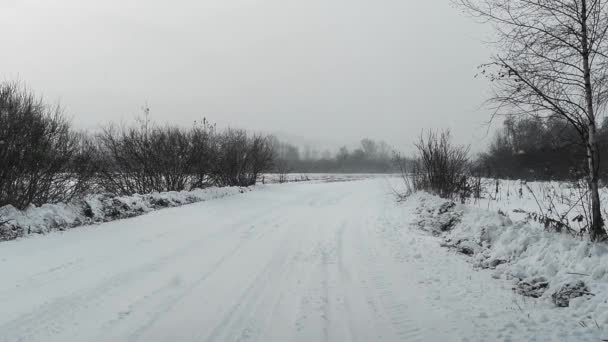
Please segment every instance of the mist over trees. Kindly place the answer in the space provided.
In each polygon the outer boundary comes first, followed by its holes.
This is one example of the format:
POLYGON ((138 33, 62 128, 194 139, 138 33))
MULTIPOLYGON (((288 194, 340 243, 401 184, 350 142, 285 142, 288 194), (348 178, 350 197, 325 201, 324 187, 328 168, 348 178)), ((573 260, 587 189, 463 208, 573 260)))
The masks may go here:
POLYGON ((300 148, 294 145, 273 138, 272 143, 276 157, 276 172, 283 173, 297 172, 298 173, 379 173, 394 172, 397 170, 393 161, 393 149, 386 143, 382 141, 376 141, 369 139, 362 139, 359 146, 353 149, 343 146, 337 152, 333 153, 328 150, 321 152, 318 150, 308 147, 300 148))

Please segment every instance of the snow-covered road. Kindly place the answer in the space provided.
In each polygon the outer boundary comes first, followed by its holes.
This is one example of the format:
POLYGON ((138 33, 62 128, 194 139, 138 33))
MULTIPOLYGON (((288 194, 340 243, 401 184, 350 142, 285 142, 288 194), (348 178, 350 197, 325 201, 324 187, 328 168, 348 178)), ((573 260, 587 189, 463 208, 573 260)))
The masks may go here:
POLYGON ((411 208, 397 204, 385 178, 357 182, 268 186, 249 193, 179 208, 163 210, 132 219, 0 244, 0 341, 372 341, 441 341, 548 340, 559 339, 560 330, 529 319, 526 313, 528 303, 512 293, 507 283, 492 279, 488 272, 475 272, 464 258, 439 247, 436 239, 409 228, 411 208))

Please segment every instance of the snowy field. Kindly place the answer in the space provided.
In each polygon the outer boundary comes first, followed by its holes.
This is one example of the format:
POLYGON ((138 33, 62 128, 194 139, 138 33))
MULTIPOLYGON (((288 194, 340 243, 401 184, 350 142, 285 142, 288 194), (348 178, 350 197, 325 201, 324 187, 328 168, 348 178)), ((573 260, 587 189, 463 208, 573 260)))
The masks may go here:
MULTIPOLYGON (((574 219, 580 215, 586 216, 585 210, 590 202, 585 195, 586 185, 583 180, 577 184, 566 182, 528 182, 516 180, 506 180, 482 179, 482 198, 477 200, 470 200, 467 204, 483 209, 503 212, 516 221, 526 221, 534 225, 534 220, 528 219, 528 213, 544 213, 556 218, 564 215, 572 228, 577 231, 583 226, 574 219)), ((608 187, 600 187, 600 195, 603 207, 602 211, 604 216, 608 216, 608 187)))
MULTIPOLYGON (((439 247, 448 237, 428 233, 420 223, 441 200, 420 194, 398 204, 392 191, 397 180, 378 176, 350 182, 312 182, 262 186, 250 192, 152 212, 138 217, 0 243, 0 341, 546 341, 601 341, 608 316, 581 320, 581 316, 605 311, 605 294, 597 292, 591 309, 579 300, 569 308, 557 308, 545 298, 534 299, 515 294, 507 263, 492 269, 473 269, 481 254, 469 258, 451 248, 439 247)), ((485 211, 470 205, 456 208, 464 212, 460 224, 449 234, 474 237, 485 223, 491 226, 496 219, 496 207, 485 211)), ((511 220, 504 225, 516 240, 511 220)))

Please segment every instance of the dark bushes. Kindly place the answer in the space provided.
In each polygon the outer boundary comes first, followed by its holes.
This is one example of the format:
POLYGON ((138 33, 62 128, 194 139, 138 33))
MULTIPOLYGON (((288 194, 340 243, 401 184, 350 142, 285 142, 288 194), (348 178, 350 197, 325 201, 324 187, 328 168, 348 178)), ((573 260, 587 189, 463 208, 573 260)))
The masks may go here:
POLYGON ((49 202, 66 201, 86 191, 91 178, 90 157, 86 139, 82 134, 78 134, 71 129, 69 123, 62 114, 60 108, 47 105, 39 98, 35 97, 30 91, 16 83, 0 83, 0 206, 10 204, 22 210, 30 204, 38 205, 49 202))
MULTIPOLYGON (((485 177, 533 180, 574 180, 579 179, 588 171, 580 165, 587 165, 586 158, 587 154, 585 142, 581 141, 577 131, 567 121, 557 118, 542 119, 523 116, 525 117, 508 117, 503 123, 503 127, 494 136, 486 152, 480 155, 477 162, 479 170, 485 177)), ((608 142, 608 120, 604 125, 598 128, 598 139, 601 149, 601 159, 608 157, 606 146, 608 142)), ((606 180, 608 173, 604 164, 600 165, 600 176, 606 180)))
POLYGON ((189 190, 213 185, 222 186, 247 186, 254 185, 260 172, 270 169, 272 163, 272 154, 266 137, 256 135, 251 137, 246 131, 230 129, 218 134, 213 127, 205 122, 201 125, 188 129, 171 126, 153 126, 144 119, 139 127, 123 127, 109 126, 97 137, 98 147, 99 183, 104 191, 125 195, 140 193, 189 190))
POLYGON ((211 132, 199 127, 188 130, 173 126, 162 127, 152 126, 146 119, 140 127, 118 127, 111 125, 107 127, 96 137, 97 145, 97 160, 99 175, 99 183, 103 190, 108 192, 125 195, 167 191, 181 191, 204 186, 208 180, 209 172, 207 165, 211 162, 210 141, 211 132))
POLYGON ((254 185, 259 174, 270 169, 273 162, 273 155, 268 138, 260 135, 250 135, 246 131, 231 129, 218 133, 214 127, 205 121, 187 129, 174 126, 158 126, 151 123, 146 109, 144 118, 133 126, 118 126, 110 124, 99 133, 92 135, 76 132, 62 114, 60 108, 47 105, 28 90, 15 83, 0 84, 0 206, 10 204, 22 210, 30 204, 37 205, 67 201, 90 192, 106 192, 122 195, 142 194, 154 192, 189 190, 213 185, 224 186, 247 186, 254 185))
POLYGON ((248 136, 247 132, 240 130, 229 129, 217 137, 217 164, 213 176, 216 185, 223 186, 247 186, 254 185, 259 174, 264 171, 268 170, 272 167, 274 153, 269 138, 260 135, 248 136))
POLYGON ((430 131, 425 135, 421 135, 419 140, 415 145, 417 149, 417 158, 413 164, 412 181, 415 190, 425 190, 444 198, 452 199, 456 197, 466 197, 470 196, 471 190, 469 183, 469 168, 470 164, 467 147, 452 144, 449 131, 437 132, 430 131))

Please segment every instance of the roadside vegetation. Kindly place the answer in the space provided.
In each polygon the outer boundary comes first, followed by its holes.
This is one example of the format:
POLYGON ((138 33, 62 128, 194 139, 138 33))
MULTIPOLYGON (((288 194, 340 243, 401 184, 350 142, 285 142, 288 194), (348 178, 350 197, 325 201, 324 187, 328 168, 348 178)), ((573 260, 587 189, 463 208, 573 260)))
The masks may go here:
POLYGON ((467 14, 484 24, 492 24, 495 36, 490 44, 493 54, 490 61, 479 67, 479 76, 487 77, 493 93, 486 103, 493 111, 492 119, 504 118, 503 129, 496 134, 487 152, 473 159, 466 147, 456 146, 450 142, 449 132, 430 132, 416 144, 417 154, 412 162, 397 158, 407 187, 405 194, 418 190, 425 190, 447 199, 459 198, 463 203, 469 199, 478 200, 483 196, 498 199, 502 179, 520 179, 518 194, 520 198, 530 191, 538 209, 527 213, 529 217, 543 224, 547 230, 574 232, 593 241, 604 241, 607 237, 600 191, 608 176, 607 167, 602 161, 608 157, 608 121, 602 122, 608 102, 608 1, 571 0, 567 1, 491 0, 454 0, 455 4, 467 14), (530 187, 528 181, 566 181, 571 195, 568 199, 560 192, 530 187), (571 213, 577 213, 575 221, 570 219, 571 213))
POLYGON ((24 209, 31 205, 64 202, 93 193, 108 193, 125 196, 156 192, 181 191, 212 186, 249 186, 255 184, 259 174, 273 169, 274 153, 269 137, 237 129, 220 130, 205 121, 188 128, 169 125, 157 125, 150 120, 149 109, 144 109, 143 116, 132 125, 107 124, 100 132, 92 134, 78 131, 72 126, 59 107, 49 105, 26 88, 17 83, 2 83, 0 87, 0 206, 11 205, 19 209, 24 209))

